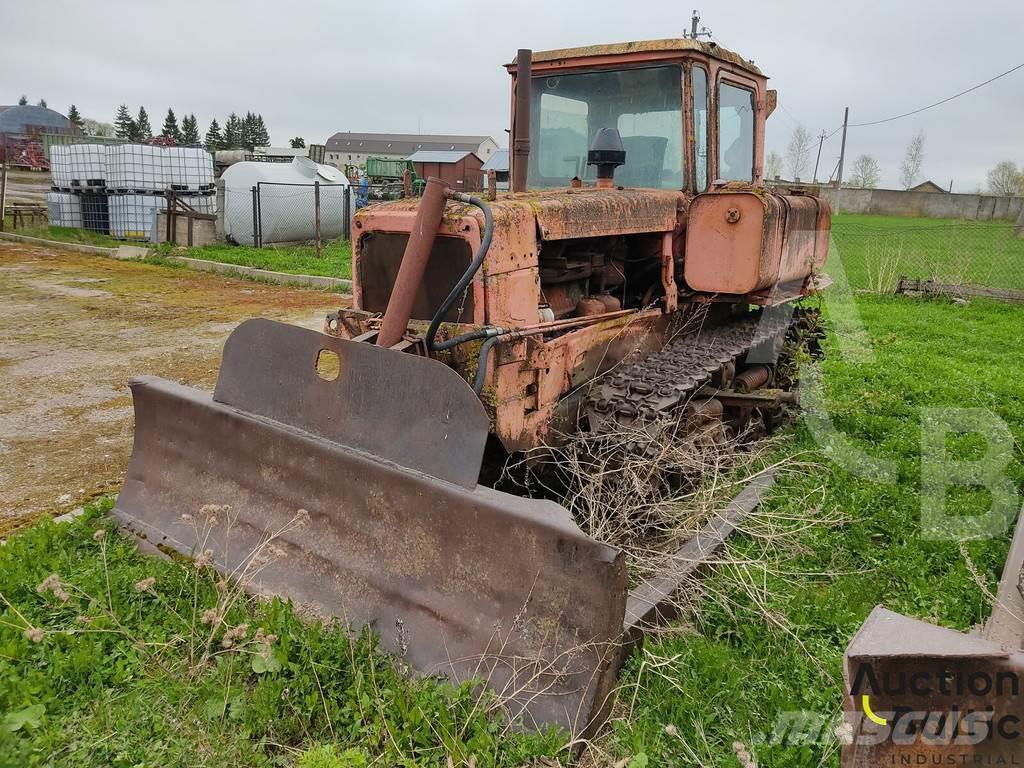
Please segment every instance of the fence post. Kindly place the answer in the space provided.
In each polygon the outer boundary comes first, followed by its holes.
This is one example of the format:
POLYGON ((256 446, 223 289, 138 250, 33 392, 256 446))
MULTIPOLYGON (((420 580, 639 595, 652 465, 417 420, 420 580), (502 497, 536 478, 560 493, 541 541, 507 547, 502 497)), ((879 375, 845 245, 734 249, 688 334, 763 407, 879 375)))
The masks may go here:
POLYGON ((7 139, 5 134, 3 142, 3 164, 0 170, 0 232, 5 231, 6 201, 7 183, 7 170, 9 163, 7 139))
POLYGON ((176 227, 174 219, 175 217, 175 191, 171 188, 168 192, 166 226, 166 235, 165 242, 176 245, 176 227))
POLYGON ((316 256, 318 259, 321 255, 321 222, 320 203, 321 199, 320 190, 320 182, 315 179, 314 187, 315 209, 315 242, 316 256))
POLYGON ((350 182, 346 189, 344 196, 343 211, 343 219, 344 217, 343 230, 345 239, 351 241, 352 234, 351 231, 351 213, 352 187, 350 182))

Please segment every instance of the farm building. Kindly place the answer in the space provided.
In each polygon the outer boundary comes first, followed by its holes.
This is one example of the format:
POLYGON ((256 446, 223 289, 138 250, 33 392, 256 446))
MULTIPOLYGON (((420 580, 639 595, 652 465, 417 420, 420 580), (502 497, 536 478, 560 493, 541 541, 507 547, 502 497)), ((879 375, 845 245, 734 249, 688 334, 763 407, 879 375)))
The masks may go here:
POLYGON ((946 193, 948 191, 930 180, 927 180, 907 189, 912 192, 946 193))
POLYGON ((483 165, 482 170, 484 177, 484 183, 485 189, 487 183, 486 178, 489 171, 494 169, 496 178, 496 190, 509 190, 510 175, 509 149, 499 149, 483 165))
MULTIPOLYGON (((55 111, 44 107, 27 105, 0 106, 0 161, 6 161, 4 154, 4 145, 10 145, 12 156, 11 162, 21 164, 21 157, 26 151, 26 142, 35 145, 39 142, 42 134, 78 134, 79 132, 66 117, 55 111)), ((41 144, 32 153, 42 155, 41 144)))
POLYGON ((414 164, 417 177, 422 179, 436 177, 447 183, 452 188, 461 191, 477 191, 481 189, 483 161, 472 151, 441 151, 421 150, 406 158, 414 164))
POLYGON ((330 137, 326 143, 326 162, 338 166, 355 165, 363 168, 369 156, 398 160, 405 159, 418 151, 472 152, 483 161, 488 160, 498 149, 496 142, 489 136, 408 134, 387 134, 340 132, 330 137))

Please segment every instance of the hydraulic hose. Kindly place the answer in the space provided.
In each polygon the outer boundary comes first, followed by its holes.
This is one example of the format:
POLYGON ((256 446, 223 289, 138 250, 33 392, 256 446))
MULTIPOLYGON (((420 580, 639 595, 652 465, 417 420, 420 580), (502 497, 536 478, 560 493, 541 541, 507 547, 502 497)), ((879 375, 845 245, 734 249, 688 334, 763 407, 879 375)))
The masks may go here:
POLYGON ((492 347, 497 344, 500 339, 500 335, 494 335, 487 338, 481 345, 478 358, 478 365, 473 388, 475 393, 479 396, 482 392, 486 376, 486 372, 489 353, 492 347))
POLYGON ((469 266, 433 316, 425 338, 426 349, 431 352, 443 351, 471 340, 493 336, 496 329, 485 328, 462 335, 446 341, 435 343, 436 334, 443 319, 470 283, 481 266, 490 246, 493 235, 493 214, 488 204, 478 197, 458 192, 450 192, 448 198, 472 205, 480 209, 484 213, 485 225, 480 245, 469 266))

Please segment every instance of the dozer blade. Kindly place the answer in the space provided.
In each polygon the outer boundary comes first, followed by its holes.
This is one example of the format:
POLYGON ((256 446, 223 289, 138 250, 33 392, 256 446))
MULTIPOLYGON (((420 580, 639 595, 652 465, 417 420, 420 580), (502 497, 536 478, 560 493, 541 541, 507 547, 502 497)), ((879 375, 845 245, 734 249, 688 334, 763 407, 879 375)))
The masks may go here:
POLYGON ((261 319, 244 322, 228 338, 214 396, 151 376, 132 380, 136 425, 133 454, 114 514, 126 527, 153 543, 189 555, 210 548, 218 571, 237 575, 252 565, 252 555, 275 531, 287 531, 273 543, 281 549, 246 587, 257 593, 289 597, 305 610, 374 628, 386 650, 401 656, 422 674, 484 679, 527 728, 555 722, 576 734, 584 732, 604 705, 618 669, 627 584, 622 552, 584 536, 565 509, 553 502, 524 499, 476 485, 489 425, 483 407, 468 385, 452 370, 436 361, 261 319), (197 542, 198 510, 207 505, 231 505, 206 541, 197 542), (329 382, 316 371, 318 355, 337 354, 337 378, 329 382), (308 525, 290 526, 300 508, 308 511, 308 525))

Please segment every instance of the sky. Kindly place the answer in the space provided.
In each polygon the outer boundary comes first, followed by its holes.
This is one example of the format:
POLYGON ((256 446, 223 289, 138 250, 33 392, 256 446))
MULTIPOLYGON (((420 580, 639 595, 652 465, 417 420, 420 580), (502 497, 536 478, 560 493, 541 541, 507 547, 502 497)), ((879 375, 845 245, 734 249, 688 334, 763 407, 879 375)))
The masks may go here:
MULTIPOLYGON (((72 102, 85 117, 111 122, 117 105, 145 106, 157 131, 168 108, 197 115, 203 133, 211 119, 249 111, 262 113, 275 146, 295 136, 320 144, 336 131, 487 134, 506 147, 510 97, 506 64, 521 46, 535 50, 677 36, 689 28, 692 6, 664 0, 521 0, 516 4, 397 0, 384 4, 321 0, 292 4, 254 0, 178 0, 170 5, 152 0, 106 0, 101 4, 59 0, 42 3, 7 0, 0 40, 0 104, 14 104, 22 93, 64 113, 72 102)), ((718 43, 755 61, 779 92, 779 107, 768 121, 767 148, 783 154, 797 124, 816 135, 841 126, 844 106, 850 106, 850 123, 878 120, 935 102, 1024 62, 1024 1, 978 0, 969 4, 912 0, 829 2, 733 0, 702 7, 702 21, 718 43)), ((909 140, 920 130, 926 135, 921 178, 968 193, 984 186, 986 171, 1002 159, 1024 164, 1024 68, 977 91, 918 115, 870 127, 850 128, 847 141, 847 168, 859 154, 873 155, 882 167, 882 186, 898 187, 899 167, 909 140)), ((820 177, 829 177, 839 157, 840 132, 823 145, 820 177)))

